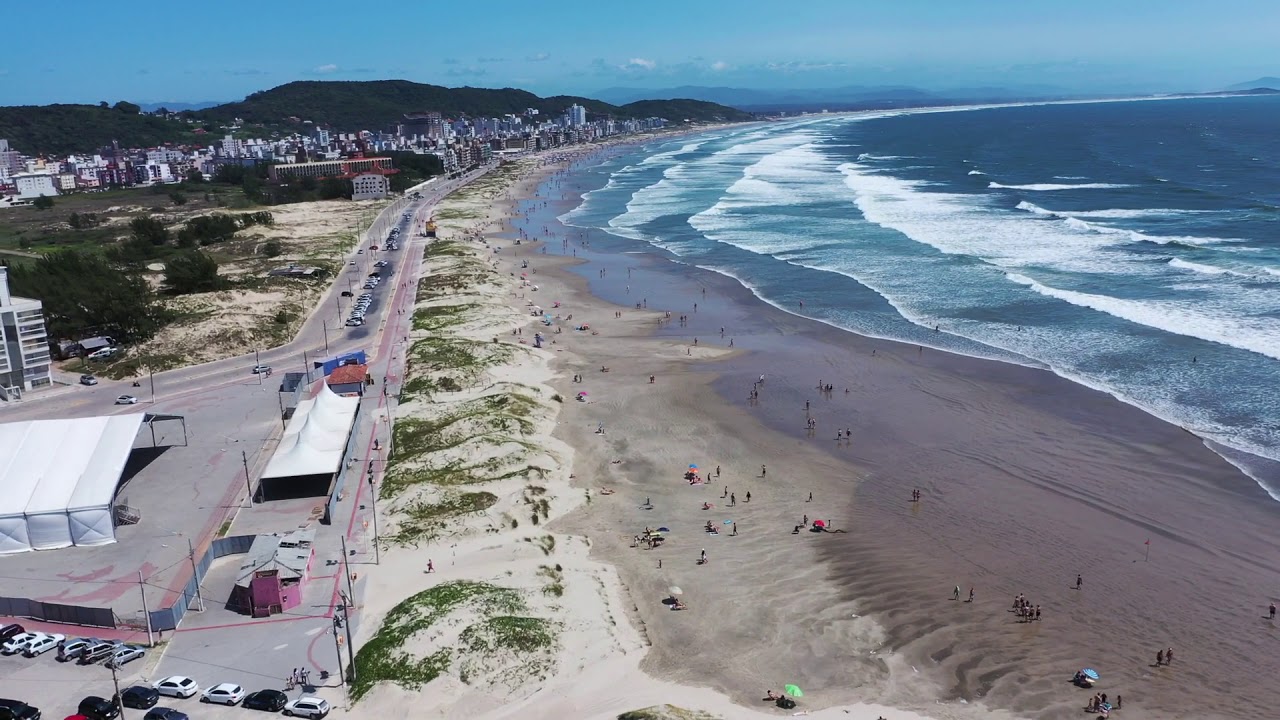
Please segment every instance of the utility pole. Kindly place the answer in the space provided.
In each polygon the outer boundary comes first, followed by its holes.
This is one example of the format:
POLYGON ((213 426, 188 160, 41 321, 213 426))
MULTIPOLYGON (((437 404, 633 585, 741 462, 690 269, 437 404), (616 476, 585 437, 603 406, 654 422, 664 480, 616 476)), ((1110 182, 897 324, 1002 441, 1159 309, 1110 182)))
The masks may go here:
POLYGON ((322 327, 324 335, 325 351, 327 354, 329 351, 329 344, 327 334, 327 320, 322 320, 322 327))
MULTIPOLYGON (((259 351, 255 348, 255 370, 257 370, 261 363, 260 362, 259 351)), ((255 372, 259 380, 259 385, 263 384, 262 372, 255 372)))
POLYGON ((285 412, 283 406, 283 400, 281 394, 277 393, 278 404, 280 413, 280 417, 282 425, 282 430, 286 429, 285 412))
POLYGON ((151 399, 151 403, 154 404, 156 400, 155 390, 154 375, 154 370, 150 370, 150 381, 151 393, 152 397, 151 399))
MULTIPOLYGON (((376 505, 377 488, 374 484, 374 478, 371 472, 368 477, 368 481, 371 491, 371 500, 373 515, 373 541, 375 552, 375 565, 380 565, 380 549, 378 539, 377 510, 376 505)), ((385 460, 384 462, 384 470, 385 468, 385 460)))
POLYGON ((247 453, 242 449, 242 462, 246 478, 246 486, 248 494, 247 499, 248 503, 248 507, 252 508, 253 498, 253 491, 252 487, 249 467, 247 463, 247 453))
POLYGON ((344 597, 344 603, 342 607, 343 617, 343 624, 346 632, 348 655, 348 671, 350 675, 350 681, 354 683, 357 679, 357 672, 354 660, 354 644, 352 639, 349 612, 351 601, 350 597, 344 597))
POLYGON ((310 383, 310 377, 311 367, 308 355, 306 350, 303 351, 304 359, 304 370, 307 382, 310 383))
POLYGON ((202 612, 205 610, 205 606, 202 595, 201 583, 194 555, 194 548, 190 539, 188 537, 189 553, 189 558, 193 572, 193 576, 196 581, 196 595, 198 603, 197 611, 202 612))
POLYGON ((341 685, 345 685, 345 675, 342 665, 343 663, 341 649, 341 634, 339 630, 340 621, 337 615, 334 615, 332 625, 332 631, 335 641, 335 650, 337 658, 338 668, 338 678, 341 685))
POLYGON ((349 556, 347 548, 345 535, 340 537, 343 559, 343 569, 346 576, 346 581, 349 595, 354 596, 354 595, 348 561, 349 556))
POLYGON ((124 716, 124 707, 121 698, 116 665, 112 660, 108 660, 105 664, 109 667, 112 675, 114 690, 112 702, 116 707, 119 714, 119 718, 123 720, 124 716))
POLYGON ((138 571, 138 579, 140 588, 143 611, 146 624, 148 643, 148 647, 154 647, 154 643, 152 625, 146 601, 145 592, 145 586, 142 572, 138 571))

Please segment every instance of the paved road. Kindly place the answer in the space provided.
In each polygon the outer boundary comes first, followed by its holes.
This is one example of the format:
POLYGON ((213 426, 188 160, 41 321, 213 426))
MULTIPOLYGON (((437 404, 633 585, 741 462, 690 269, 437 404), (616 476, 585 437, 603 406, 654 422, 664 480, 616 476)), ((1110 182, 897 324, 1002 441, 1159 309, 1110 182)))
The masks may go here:
MULTIPOLYGON (((283 688, 283 678, 295 667, 310 668, 318 685, 322 669, 335 674, 326 684, 338 684, 332 619, 347 578, 341 567, 341 539, 346 538, 356 600, 351 612, 352 636, 359 619, 362 565, 373 561, 371 486, 356 472, 331 526, 319 526, 312 580, 298 609, 256 622, 223 608, 240 558, 232 556, 218 562, 203 583, 206 611, 188 614, 181 627, 145 660, 129 665, 120 684, 185 673, 205 686, 230 680, 253 690, 269 687, 283 688)), ((104 382, 95 388, 70 388, 61 395, 28 400, 0 415, 3 422, 24 417, 61 417, 147 410, 186 414, 201 438, 222 437, 219 457, 241 444, 259 450, 250 454, 254 477, 269 456, 272 441, 263 444, 263 434, 277 435, 280 425, 270 414, 276 403, 274 385, 249 374, 254 355, 156 374, 156 402, 120 407, 107 404, 116 394, 131 393, 150 401, 149 384, 140 391, 125 383, 104 382)), ((424 241, 402 230, 401 250, 383 254, 397 257, 394 277, 378 286, 381 308, 370 308, 368 324, 336 339, 330 330, 327 355, 358 348, 369 350, 371 376, 399 384, 404 356, 402 339, 409 334, 424 241)), ((103 668, 60 665, 47 656, 37 659, 5 658, 0 661, 0 696, 22 698, 39 706, 48 718, 72 714, 79 699, 91 693, 110 697, 110 675, 103 668)), ((226 461, 216 475, 213 467, 199 467, 208 454, 179 448, 165 455, 186 453, 200 462, 178 477, 201 477, 200 486, 209 485, 221 509, 235 517, 232 534, 288 529, 304 522, 317 499, 262 504, 240 510, 246 492, 242 474, 226 461)), ((346 286, 340 277, 293 343, 260 354, 261 362, 274 365, 276 371, 302 367, 302 352, 310 359, 324 357, 325 321, 334 315, 327 310, 346 286)), ((383 395, 381 383, 364 400, 363 420, 355 430, 360 461, 381 458, 372 446, 377 437, 386 448, 393 394, 383 395)), ((181 559, 188 537, 199 548, 221 524, 215 517, 205 528, 158 529, 161 518, 147 516, 137 527, 149 533, 168 532, 171 539, 137 543, 154 553, 157 541, 181 559)), ((426 219, 436 201, 479 174, 436 187, 412 204, 414 228, 426 219)), ((48 565, 78 552, 18 555, 38 563, 33 578, 50 572, 48 565)), ((225 710, 198 706, 193 701, 166 701, 167 705, 214 718, 225 710)), ((146 591, 152 608, 174 594, 160 584, 146 591)), ((174 570, 171 585, 180 587, 187 575, 174 570)), ((391 225, 375 224, 376 238, 382 240, 391 225)), ((370 262, 367 244, 364 253, 350 256, 359 263, 370 262)), ((397 223, 404 209, 392 209, 390 223, 397 223)), ((123 550, 124 542, 107 549, 123 550)))

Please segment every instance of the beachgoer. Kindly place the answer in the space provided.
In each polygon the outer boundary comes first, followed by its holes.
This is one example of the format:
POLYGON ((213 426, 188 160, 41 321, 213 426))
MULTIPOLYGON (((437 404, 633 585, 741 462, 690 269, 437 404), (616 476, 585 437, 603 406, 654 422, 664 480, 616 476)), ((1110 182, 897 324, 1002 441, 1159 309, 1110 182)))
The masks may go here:
POLYGON ((704 565, 707 561, 707 554, 705 548, 702 548, 700 555, 700 562, 704 565))
POLYGON ((813 493, 809 492, 807 501, 805 502, 811 502, 813 498, 813 493))
POLYGON ((806 526, 807 528, 808 524, 808 519, 807 514, 804 514, 803 517, 802 521, 802 525, 806 526))
POLYGON ((968 602, 970 603, 974 602, 975 596, 975 590, 971 587, 969 591, 968 602))
POLYGON ((751 495, 750 491, 747 491, 745 498, 745 502, 750 502, 751 496, 751 495))
POLYGON ((426 573, 433 573, 435 569, 432 559, 428 559, 426 573))
POLYGON ((724 491, 722 494, 722 499, 728 497, 729 495, 729 486, 725 486, 724 491))
POLYGON ((1170 647, 1165 651, 1166 665, 1171 665, 1173 660, 1173 649, 1174 648, 1170 647))
POLYGON ((736 494, 732 493, 730 495, 730 506, 736 506, 736 494))
POLYGON ((961 590, 959 585, 955 585, 953 592, 953 600, 958 602, 961 590))
POLYGON ((1269 619, 1274 620, 1276 616, 1277 612, 1277 607, 1274 602, 1269 605, 1269 619))
POLYGON ((1158 667, 1164 664, 1164 651, 1162 650, 1157 651, 1156 666, 1158 667))
POLYGON ((767 474, 767 467, 763 464, 762 463, 761 470, 761 476, 762 478, 766 476, 767 474))
POLYGON ((737 531, 737 526, 735 521, 732 525, 732 531, 731 535, 735 536, 738 534, 737 531))
POLYGON ((1075 588, 1076 590, 1080 590, 1082 586, 1082 575, 1078 574, 1076 579, 1075 588))
POLYGON ((1040 605, 1035 605, 1034 619, 1038 622, 1041 618, 1041 609, 1040 605))
POLYGON ((715 469, 715 475, 717 478, 721 476, 721 466, 717 465, 715 469))
POLYGON ((1122 696, 1117 694, 1115 703, 1114 708, 1118 710, 1122 708, 1122 696))

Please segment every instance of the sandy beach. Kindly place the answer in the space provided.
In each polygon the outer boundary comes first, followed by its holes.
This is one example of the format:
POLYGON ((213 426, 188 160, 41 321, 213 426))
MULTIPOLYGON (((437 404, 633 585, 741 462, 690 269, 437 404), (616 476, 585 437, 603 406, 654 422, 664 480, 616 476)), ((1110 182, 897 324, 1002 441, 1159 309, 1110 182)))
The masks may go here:
POLYGON ((425 717, 613 717, 665 703, 690 711, 685 717, 774 717, 796 713, 861 718, 1071 717, 1080 714, 1091 694, 1069 683, 1075 669, 1095 666, 1105 678, 1098 690, 1125 696, 1124 717, 1240 717, 1271 702, 1264 684, 1222 686, 1219 679, 1250 672, 1267 636, 1257 630, 1266 590, 1280 580, 1263 556, 1275 513, 1229 466, 1189 434, 1105 396, 1043 372, 850 335, 769 307, 727 278, 612 249, 554 223, 579 192, 568 155, 523 160, 441 205, 441 240, 427 256, 395 436, 405 450, 381 479, 383 563, 366 577, 357 665, 377 667, 384 677, 346 711, 360 718, 410 711, 425 717), (786 711, 760 699, 790 683, 805 690, 797 708, 786 711), (1044 610, 1041 621, 1021 622, 1009 607, 1019 593, 1044 610), (1176 645, 1178 664, 1153 668, 1155 651, 1176 645), (653 549, 635 537, 658 527, 670 528, 653 549), (672 610, 670 588, 678 586, 684 609, 672 610), (521 231, 547 242, 513 244, 521 231), (814 519, 838 532, 811 532, 814 519))

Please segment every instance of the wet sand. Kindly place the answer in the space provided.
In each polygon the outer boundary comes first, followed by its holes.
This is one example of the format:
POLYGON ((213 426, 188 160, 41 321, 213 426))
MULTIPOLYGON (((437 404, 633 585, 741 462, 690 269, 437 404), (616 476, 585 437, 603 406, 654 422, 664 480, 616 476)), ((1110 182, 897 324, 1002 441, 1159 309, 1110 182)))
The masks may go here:
POLYGON ((1123 718, 1267 716, 1280 694, 1261 671, 1274 665, 1280 634, 1263 616, 1280 589, 1275 540, 1280 506, 1192 435, 1111 398, 1044 372, 857 336, 771 308, 730 279, 640 253, 640 244, 560 226, 554 220, 582 190, 563 178, 542 193, 551 202, 524 223, 532 235, 549 226, 548 256, 531 255, 547 297, 569 298, 602 335, 576 334, 562 374, 582 373, 586 382, 558 388, 566 398, 587 389, 590 403, 567 403, 561 421, 563 437, 580 450, 574 469, 585 488, 615 488, 566 524, 592 537, 594 554, 617 565, 653 647, 643 666, 658 677, 720 689, 745 705, 787 681, 804 686, 810 708, 864 699, 960 718, 996 707, 1038 719, 1078 716, 1090 694, 1068 684, 1074 670, 1091 665, 1104 676, 1098 690, 1125 696, 1123 718), (670 525, 672 539, 656 551, 629 547, 635 532, 670 525), (1019 592, 1043 609, 1042 621, 1021 624, 1007 608, 1019 592), (679 476, 690 462, 722 471, 720 480, 692 488, 679 476), (805 516, 831 520, 844 534, 791 533, 805 516), (673 614, 659 600, 672 583, 683 587, 690 610, 673 614), (1176 647, 1174 666, 1152 668, 1157 649, 1176 647), (552 258, 568 233, 578 262, 552 258), (951 601, 955 585, 975 589, 976 603, 951 601), (687 326, 655 319, 663 309, 690 317, 687 326), (747 400, 753 381, 767 375, 758 403, 747 400), (806 400, 818 424, 812 435, 806 429, 806 400), (699 531, 708 519, 722 528, 715 537, 699 531), (726 485, 738 498, 734 509, 720 497, 726 485), (852 429, 853 441, 836 442, 836 429, 852 429), (828 396, 816 390, 819 379, 836 387, 828 396), (739 536, 730 536, 723 521, 738 522, 739 536), (913 487, 923 492, 921 503, 909 503, 913 487), (712 562, 695 564, 702 547, 712 562), (633 309, 643 297, 650 313, 633 309))

